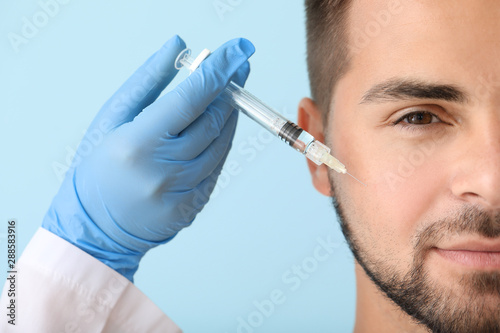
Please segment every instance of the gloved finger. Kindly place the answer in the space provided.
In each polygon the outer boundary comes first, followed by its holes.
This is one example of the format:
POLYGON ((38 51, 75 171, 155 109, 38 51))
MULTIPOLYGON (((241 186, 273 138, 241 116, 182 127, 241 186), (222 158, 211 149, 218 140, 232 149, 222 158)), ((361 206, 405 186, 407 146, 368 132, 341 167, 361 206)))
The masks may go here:
POLYGON ((199 68, 173 90, 147 107, 134 121, 134 125, 140 136, 153 135, 157 137, 163 137, 166 132, 170 136, 177 135, 203 113, 209 105, 227 85, 232 77, 254 52, 254 47, 248 40, 240 38, 229 41, 219 48, 202 63, 199 68))
POLYGON ((250 72, 250 64, 247 60, 245 63, 244 62, 230 80, 234 82, 237 84, 242 87, 244 87, 250 72))
POLYGON ((234 136, 235 128, 238 116, 237 112, 233 112, 227 121, 226 125, 222 130, 220 136, 215 139, 211 145, 196 158, 190 161, 182 162, 182 169, 176 170, 175 179, 169 186, 169 191, 187 191, 196 187, 206 178, 213 173, 216 168, 226 155, 231 147, 231 143, 234 136))
MULTIPOLYGON (((165 226, 171 230, 172 229, 176 232, 190 225, 196 216, 203 208, 208 201, 216 186, 217 180, 221 172, 226 160, 231 147, 231 145, 229 145, 222 159, 211 174, 200 182, 197 186, 183 193, 186 197, 183 196, 182 202, 175 206, 177 211, 176 218, 177 223, 171 223, 165 226), (186 206, 186 202, 192 203, 186 206)), ((172 197, 171 192, 165 194, 168 198, 163 198, 167 203, 169 199, 180 199, 172 197)))
POLYGON ((157 99, 157 98, 178 72, 174 65, 176 59, 178 55, 186 46, 184 42, 180 37, 176 35, 169 40, 140 67, 130 77, 113 95, 104 105, 90 126, 99 126, 103 127, 104 122, 106 123, 105 127, 110 128, 116 128, 123 124, 131 121, 145 108, 157 99))
MULTIPOLYGON (((168 156, 169 159, 174 160, 185 161, 194 159, 203 151, 219 136, 222 129, 226 124, 227 120, 233 111, 233 107, 219 96, 213 103, 209 105, 208 109, 191 124, 176 136, 172 138, 168 138, 166 142, 159 150, 163 156, 168 156), (179 149, 180 146, 184 149, 179 149)), ((244 84, 250 70, 249 63, 245 62, 238 70, 236 74, 233 76, 232 81, 237 82, 240 86, 244 84)))

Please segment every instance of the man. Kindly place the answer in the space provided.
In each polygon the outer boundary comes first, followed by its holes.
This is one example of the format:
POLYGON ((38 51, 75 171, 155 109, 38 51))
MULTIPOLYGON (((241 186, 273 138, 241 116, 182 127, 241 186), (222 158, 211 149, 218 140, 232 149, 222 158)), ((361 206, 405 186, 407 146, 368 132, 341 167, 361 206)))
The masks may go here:
POLYGON ((313 183, 318 191, 333 198, 344 234, 356 259, 357 301, 355 332, 500 332, 500 61, 500 3, 496 1, 364 1, 360 0, 328 1, 307 0, 308 61, 313 100, 303 99, 299 107, 300 125, 317 138, 324 138, 336 157, 343 161, 350 172, 366 183, 366 188, 350 178, 309 162, 313 183))
MULTIPOLYGON (((299 105, 299 124, 319 139, 325 139, 336 157, 345 163, 349 171, 366 183, 366 188, 350 178, 310 164, 313 185, 322 193, 333 197, 342 227, 356 259, 358 302, 355 332, 499 332, 500 229, 498 211, 500 204, 498 163, 500 148, 500 91, 497 84, 500 70, 496 57, 500 51, 500 5, 491 0, 470 1, 462 0, 388 2, 371 0, 333 1, 306 1, 308 20, 308 60, 314 101, 306 98, 299 105)), ((101 144, 72 166, 40 229, 23 255, 21 279, 25 310, 32 317, 21 324, 39 331, 178 331, 175 325, 130 284, 142 256, 149 249, 173 238, 181 228, 188 226, 207 201, 230 145, 237 116, 217 96, 231 78, 242 85, 248 74, 248 61, 254 46, 242 39, 229 42, 216 51, 181 85, 161 98, 156 99, 175 74, 173 64, 184 43, 178 38, 173 38, 126 82, 103 108, 89 128, 88 136, 98 129, 106 134, 101 144)), ((8 301, 5 287, 1 305, 8 301)))

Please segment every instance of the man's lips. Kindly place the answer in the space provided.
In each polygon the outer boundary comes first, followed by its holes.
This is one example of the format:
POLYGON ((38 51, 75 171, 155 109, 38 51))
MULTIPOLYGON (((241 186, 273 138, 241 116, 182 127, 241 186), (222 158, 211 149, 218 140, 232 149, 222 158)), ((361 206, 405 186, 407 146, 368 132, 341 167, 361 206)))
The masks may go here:
POLYGON ((466 251, 489 252, 500 252, 500 240, 490 241, 486 240, 484 241, 471 241, 442 246, 437 247, 444 250, 466 251))
POLYGON ((500 242, 498 241, 493 242, 489 241, 471 241, 469 242, 459 243, 435 248, 437 253, 444 258, 458 264, 472 268, 481 269, 500 269, 500 242))

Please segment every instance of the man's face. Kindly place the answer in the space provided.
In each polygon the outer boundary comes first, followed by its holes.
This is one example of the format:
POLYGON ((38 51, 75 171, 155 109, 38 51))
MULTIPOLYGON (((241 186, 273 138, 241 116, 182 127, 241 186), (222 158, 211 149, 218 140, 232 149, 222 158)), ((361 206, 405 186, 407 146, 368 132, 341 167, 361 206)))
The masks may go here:
POLYGON ((348 171, 368 185, 362 186, 350 177, 330 172, 329 176, 349 240, 358 260, 372 280, 406 311, 435 330, 455 332, 469 331, 471 327, 499 333, 500 309, 500 2, 493 0, 435 0, 367 1, 355 0, 349 16, 350 45, 353 49, 351 67, 336 87, 326 132, 333 154, 346 165, 348 171))

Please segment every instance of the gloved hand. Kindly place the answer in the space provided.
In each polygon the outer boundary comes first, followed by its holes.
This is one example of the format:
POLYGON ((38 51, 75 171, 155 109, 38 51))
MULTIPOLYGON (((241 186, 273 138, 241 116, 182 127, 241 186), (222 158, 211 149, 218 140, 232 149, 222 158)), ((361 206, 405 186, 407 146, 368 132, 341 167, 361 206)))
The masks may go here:
POLYGON ((117 271, 132 281, 140 260, 149 249, 172 239, 182 228, 189 226, 208 200, 230 148, 237 120, 238 113, 217 96, 231 80, 242 86, 249 73, 248 58, 254 53, 254 46, 246 39, 237 39, 227 42, 207 58, 198 69, 171 91, 160 98, 157 98, 178 72, 173 66, 177 56, 185 47, 185 43, 176 35, 141 66, 105 104, 91 124, 78 148, 71 166, 42 223, 42 227, 70 242, 117 271))

